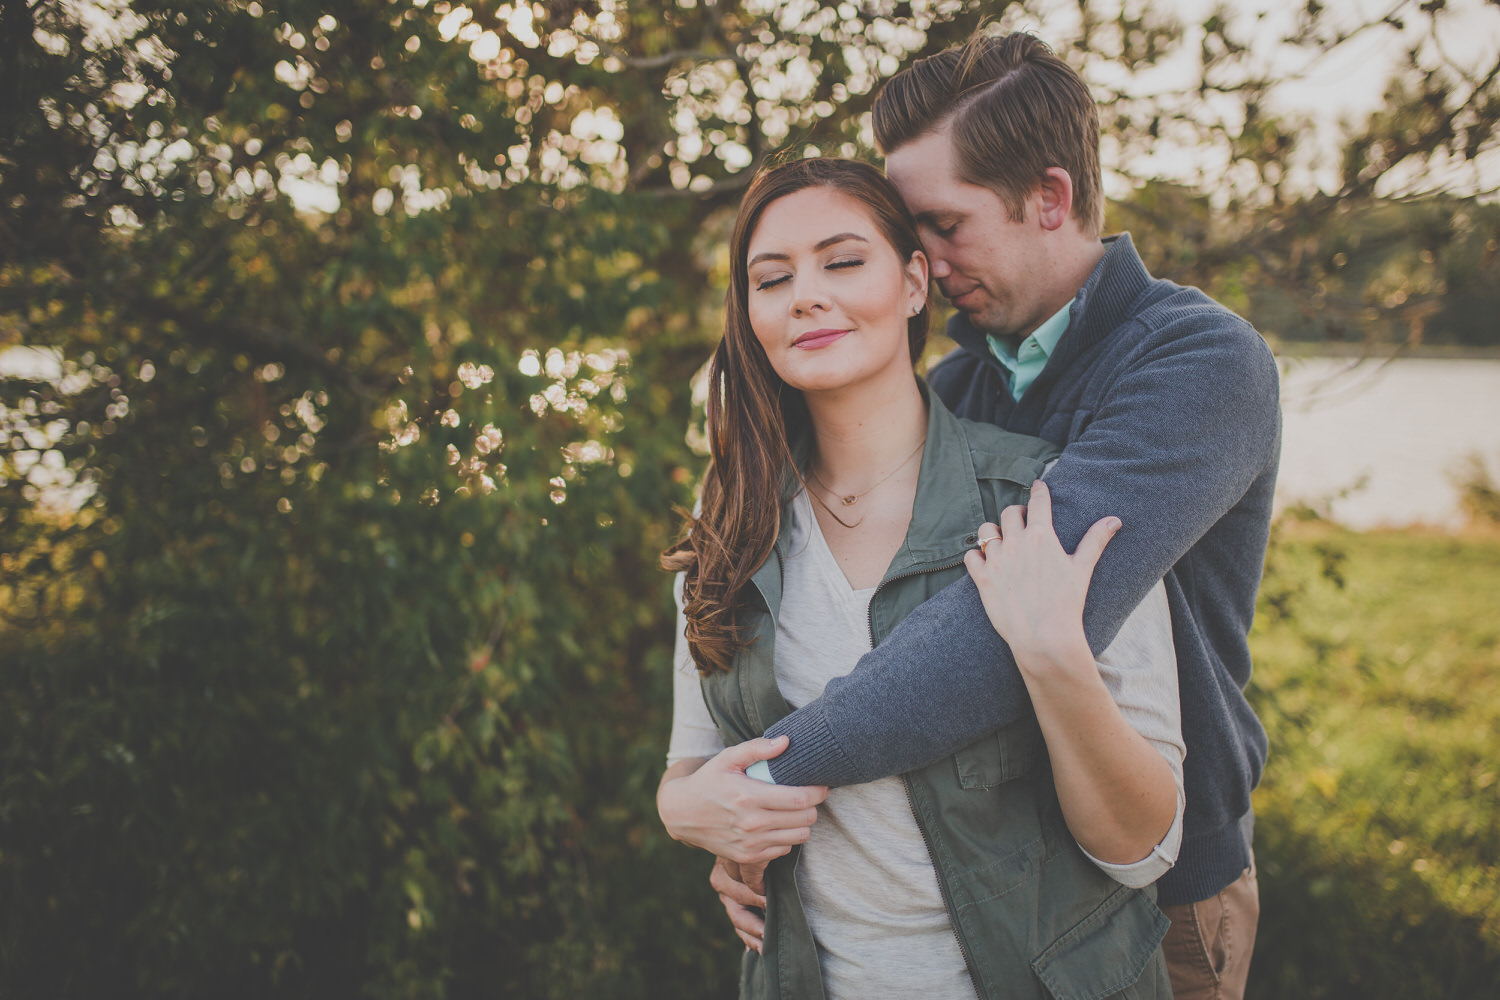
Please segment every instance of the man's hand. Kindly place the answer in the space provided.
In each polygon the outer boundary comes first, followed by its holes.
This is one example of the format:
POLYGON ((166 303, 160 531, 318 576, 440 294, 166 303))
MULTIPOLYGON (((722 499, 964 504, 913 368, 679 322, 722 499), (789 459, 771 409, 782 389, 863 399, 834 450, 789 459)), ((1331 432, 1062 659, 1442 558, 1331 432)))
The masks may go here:
POLYGON ((765 923, 762 915, 766 905, 764 893, 764 874, 766 863, 740 865, 719 856, 710 875, 710 883, 717 893, 737 934, 747 947, 758 953, 762 952, 765 923))

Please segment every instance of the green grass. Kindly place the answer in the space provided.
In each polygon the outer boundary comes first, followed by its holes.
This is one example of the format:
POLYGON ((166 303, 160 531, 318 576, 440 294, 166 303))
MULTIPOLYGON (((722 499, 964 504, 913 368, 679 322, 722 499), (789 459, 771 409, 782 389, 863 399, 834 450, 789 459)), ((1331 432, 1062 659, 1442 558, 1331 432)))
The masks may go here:
POLYGON ((1345 533, 1323 525, 1291 525, 1273 549, 1253 642, 1256 668, 1250 694, 1271 735, 1271 757, 1255 802, 1263 910, 1251 991, 1255 998, 1471 998, 1500 996, 1500 603, 1500 535, 1451 536, 1416 532, 1345 533))

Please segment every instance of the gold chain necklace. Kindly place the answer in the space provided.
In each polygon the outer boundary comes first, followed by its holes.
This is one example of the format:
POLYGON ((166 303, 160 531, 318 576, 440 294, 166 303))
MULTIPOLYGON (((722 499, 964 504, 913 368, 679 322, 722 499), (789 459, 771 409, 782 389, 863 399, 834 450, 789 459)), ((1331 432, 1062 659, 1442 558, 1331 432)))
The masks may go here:
POLYGON ((809 473, 811 477, 825 493, 838 498, 842 505, 846 507, 853 506, 862 498, 906 467, 921 450, 925 444, 925 436, 919 441, 915 449, 897 466, 878 480, 859 493, 844 495, 833 490, 817 476, 816 471, 810 469, 809 473))

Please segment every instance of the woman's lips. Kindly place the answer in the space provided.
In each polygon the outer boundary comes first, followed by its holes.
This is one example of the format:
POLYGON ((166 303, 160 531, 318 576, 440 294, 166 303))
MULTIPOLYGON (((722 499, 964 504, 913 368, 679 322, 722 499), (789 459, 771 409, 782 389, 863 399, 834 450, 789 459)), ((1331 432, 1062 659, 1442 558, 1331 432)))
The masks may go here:
POLYGON ((820 329, 803 334, 794 340, 792 347, 804 349, 816 349, 824 347, 843 337, 851 331, 844 329, 820 329))

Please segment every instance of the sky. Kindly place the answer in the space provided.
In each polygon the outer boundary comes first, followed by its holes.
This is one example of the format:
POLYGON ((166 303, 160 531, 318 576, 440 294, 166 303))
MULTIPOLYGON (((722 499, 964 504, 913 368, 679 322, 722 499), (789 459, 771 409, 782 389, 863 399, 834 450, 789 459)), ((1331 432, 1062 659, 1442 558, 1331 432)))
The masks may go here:
MULTIPOLYGON (((1333 23, 1347 30, 1395 11, 1407 20, 1405 31, 1385 24, 1359 34, 1330 53, 1316 58, 1281 41, 1295 29, 1297 13, 1304 4, 1285 0, 1243 0, 1232 5, 1219 0, 1122 0, 1128 7, 1139 8, 1150 2, 1175 14, 1188 27, 1178 58, 1164 63, 1149 76, 1138 76, 1120 84, 1138 95, 1179 89, 1193 79, 1195 57, 1202 32, 1195 27, 1216 8, 1227 12, 1232 23, 1251 38, 1252 64, 1282 82, 1268 95, 1267 109, 1281 114, 1306 116, 1314 120, 1313 139, 1308 148, 1323 161, 1295 175, 1301 184, 1334 191, 1339 183, 1333 151, 1340 121, 1359 121, 1382 106, 1386 82, 1404 61, 1407 50, 1420 41, 1426 22, 1415 0, 1322 0, 1333 23)), ((1448 0, 1435 38, 1423 46, 1426 63, 1445 61, 1474 75, 1494 65, 1500 54, 1500 3, 1495 0, 1448 0)), ((1149 162, 1153 171, 1167 178, 1200 183, 1229 168, 1201 150, 1164 150, 1149 162)), ((1500 150, 1491 150, 1477 169, 1396 179, 1463 191, 1485 191, 1500 187, 1500 150)), ((1042 37, 1076 19, 1072 0, 1043 0, 1043 9, 1054 8, 1035 29, 1042 37)), ((1118 197, 1124 193, 1117 185, 1109 193, 1118 197)))

